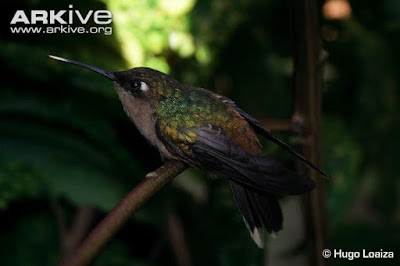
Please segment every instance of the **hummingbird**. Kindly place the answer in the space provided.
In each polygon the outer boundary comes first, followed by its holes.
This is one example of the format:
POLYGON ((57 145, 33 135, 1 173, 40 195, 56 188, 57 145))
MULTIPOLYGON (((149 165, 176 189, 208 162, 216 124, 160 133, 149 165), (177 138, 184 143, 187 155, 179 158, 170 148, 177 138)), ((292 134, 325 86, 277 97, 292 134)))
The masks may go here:
POLYGON ((261 135, 290 153, 307 166, 325 176, 326 174, 284 142, 277 138, 256 119, 242 110, 230 99, 202 88, 182 84, 170 76, 154 69, 143 67, 134 68, 124 71, 109 71, 85 63, 56 56, 49 55, 50 58, 82 67, 98 73, 112 81, 126 114, 149 143, 157 148, 163 160, 177 160, 185 163, 190 166, 202 169, 206 171, 227 177, 231 188, 234 200, 239 211, 251 236, 258 247, 263 248, 264 238, 263 227, 273 236, 282 229, 283 216, 276 194, 298 195, 306 193, 314 189, 315 185, 313 181, 290 170, 277 160, 267 155, 261 154, 261 147, 257 134, 261 135))

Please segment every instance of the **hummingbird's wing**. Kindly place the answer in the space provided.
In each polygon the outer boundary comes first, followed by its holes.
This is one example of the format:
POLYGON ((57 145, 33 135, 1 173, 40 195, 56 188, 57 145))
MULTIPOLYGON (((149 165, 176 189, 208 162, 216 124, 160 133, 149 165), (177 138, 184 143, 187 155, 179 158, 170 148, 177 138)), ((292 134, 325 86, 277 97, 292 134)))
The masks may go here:
POLYGON ((238 112, 252 127, 255 131, 278 145, 282 148, 289 152, 293 155, 303 163, 326 177, 326 173, 320 169, 304 157, 298 153, 291 147, 287 144, 275 136, 267 129, 256 119, 244 111, 236 105, 234 101, 226 97, 220 95, 216 95, 220 100, 227 104, 238 112))
POLYGON ((160 138, 164 143, 174 154, 178 154, 183 160, 194 166, 217 172, 227 176, 242 185, 254 188, 254 189, 272 193, 295 194, 303 194, 313 189, 315 185, 310 179, 301 176, 287 169, 279 162, 269 156, 251 153, 244 150, 238 145, 229 139, 223 129, 217 126, 209 124, 204 126, 188 128, 187 127, 181 128, 177 132, 173 131, 163 130, 164 134, 160 134, 159 122, 155 124, 160 138))
POLYGON ((190 165, 223 174, 230 179, 230 184, 235 202, 255 243, 261 248, 263 247, 263 227, 274 236, 282 227, 282 212, 277 199, 273 193, 296 194, 303 194, 313 189, 315 185, 311 180, 288 170, 280 163, 270 157, 255 152, 247 151, 229 138, 222 127, 211 124, 207 124, 203 126, 183 127, 174 127, 174 122, 161 117, 156 123, 156 132, 160 139, 171 153, 175 154, 190 165))

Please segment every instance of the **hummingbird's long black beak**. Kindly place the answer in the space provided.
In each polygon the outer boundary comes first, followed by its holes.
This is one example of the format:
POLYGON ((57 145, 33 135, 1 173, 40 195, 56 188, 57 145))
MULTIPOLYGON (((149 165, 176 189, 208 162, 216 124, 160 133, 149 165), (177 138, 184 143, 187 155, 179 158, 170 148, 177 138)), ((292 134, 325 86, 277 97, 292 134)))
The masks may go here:
POLYGON ((60 61, 68 63, 73 64, 86 68, 102 75, 106 77, 112 81, 117 81, 117 79, 115 75, 111 72, 94 66, 84 63, 77 61, 64 58, 56 56, 51 55, 47 55, 51 58, 60 61))

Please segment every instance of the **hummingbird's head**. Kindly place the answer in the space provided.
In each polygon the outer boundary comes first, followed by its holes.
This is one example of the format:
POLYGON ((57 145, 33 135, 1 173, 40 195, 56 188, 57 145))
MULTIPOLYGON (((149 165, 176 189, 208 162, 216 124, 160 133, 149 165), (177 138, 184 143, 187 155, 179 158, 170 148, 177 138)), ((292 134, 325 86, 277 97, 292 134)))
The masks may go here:
POLYGON ((182 85, 170 76, 159 71, 150 68, 140 67, 124 71, 120 71, 114 72, 102 69, 82 62, 71 60, 56 56, 49 55, 50 58, 60 61, 80 66, 93 71, 107 78, 113 82, 120 99, 125 108, 129 105, 133 105, 137 108, 146 103, 152 107, 161 101, 174 93, 174 91, 180 88, 182 85))
POLYGON ((116 81, 114 81, 116 90, 121 97, 123 95, 134 100, 134 98, 146 99, 154 104, 163 100, 171 95, 175 90, 180 88, 182 86, 177 81, 170 76, 154 69, 143 67, 139 67, 128 70, 117 72, 113 72, 116 81))

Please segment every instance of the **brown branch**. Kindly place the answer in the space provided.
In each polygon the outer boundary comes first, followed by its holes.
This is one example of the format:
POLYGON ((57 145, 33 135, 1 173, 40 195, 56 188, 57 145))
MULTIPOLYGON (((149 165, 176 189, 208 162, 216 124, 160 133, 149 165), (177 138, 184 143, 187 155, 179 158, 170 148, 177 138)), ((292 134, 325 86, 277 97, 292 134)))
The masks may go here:
POLYGON ((60 247, 61 253, 64 257, 66 256, 76 249, 89 230, 89 227, 95 214, 95 210, 93 207, 87 206, 77 208, 71 228, 68 229, 65 215, 62 207, 57 199, 50 200, 50 206, 55 216, 57 223, 58 227, 60 247))
MULTIPOLYGON (((318 7, 316 0, 290 0, 294 47, 294 76, 295 110, 292 118, 294 129, 303 140, 303 155, 317 166, 321 166, 322 160, 321 149, 322 83, 322 75, 320 58, 322 54, 322 44, 319 37, 317 9, 318 7)), ((307 220, 307 226, 306 230, 309 243, 309 265, 316 265, 320 266, 325 265, 325 261, 321 255, 324 248, 326 248, 326 234, 327 230, 326 209, 326 199, 324 181, 315 171, 309 171, 308 175, 316 182, 317 186, 310 194, 305 197, 305 216, 307 220)), ((303 173, 307 170, 304 166, 299 164, 299 172, 303 173)))
POLYGON ((169 238, 178 263, 177 264, 181 266, 190 266, 192 265, 189 251, 186 244, 184 234, 183 226, 178 216, 174 213, 169 213, 167 218, 168 232, 169 238))
POLYGON ((74 219, 71 227, 65 234, 63 243, 62 248, 64 256, 67 256, 77 248, 83 239, 87 234, 96 212, 94 208, 90 206, 86 206, 82 207, 79 207, 76 211, 74 219))
POLYGON ((93 261, 100 251, 133 214, 137 210, 152 196, 168 182, 186 169, 188 166, 183 163, 175 161, 169 161, 155 171, 147 175, 145 179, 130 192, 96 227, 85 240, 79 248, 68 257, 60 263, 60 265, 69 266, 87 265, 93 261))

